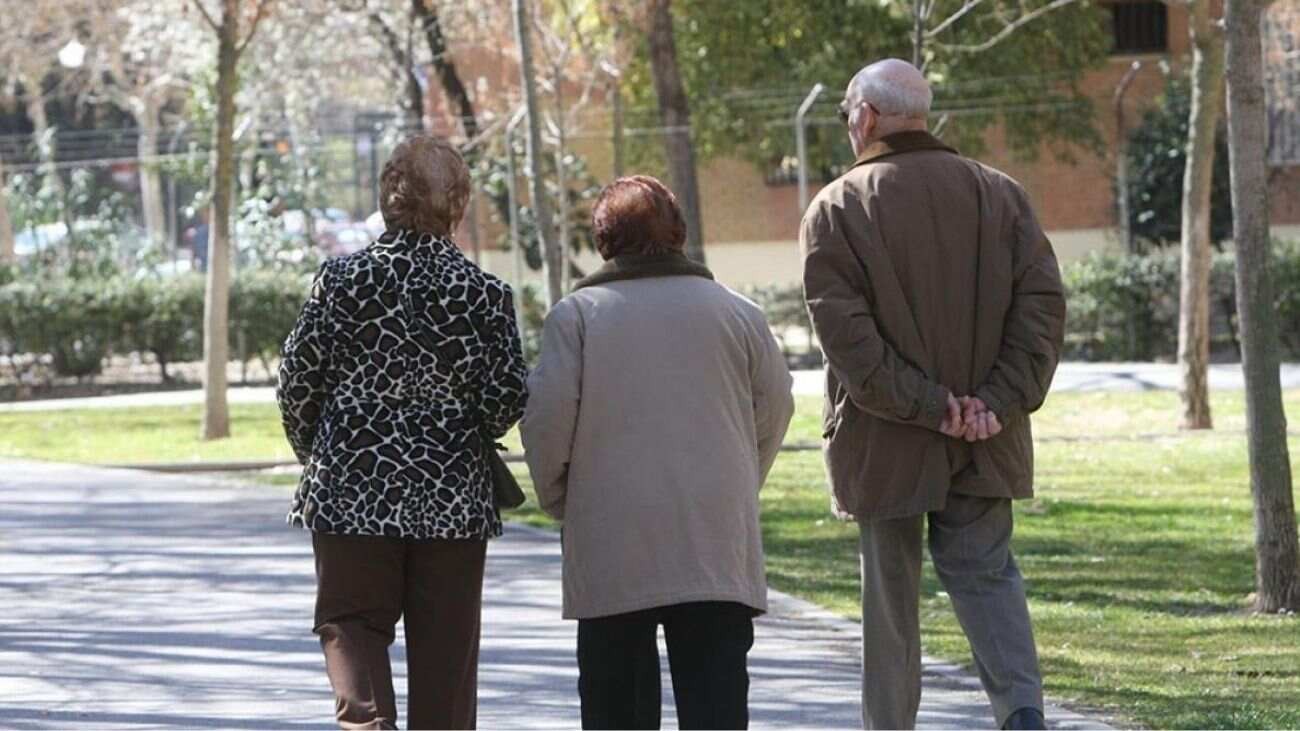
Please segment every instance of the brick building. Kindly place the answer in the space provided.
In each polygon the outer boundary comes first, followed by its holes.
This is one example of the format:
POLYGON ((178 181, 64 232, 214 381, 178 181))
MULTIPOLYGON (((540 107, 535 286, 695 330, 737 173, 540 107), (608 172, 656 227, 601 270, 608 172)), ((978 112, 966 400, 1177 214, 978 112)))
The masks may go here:
MULTIPOLYGON (((776 181, 750 162, 726 158, 706 161, 699 171, 708 261, 721 280, 735 287, 794 283, 800 280, 801 264, 796 240, 800 214, 796 184, 776 181)), ((1093 155, 1081 150, 1074 164, 1063 163, 1046 152, 1031 162, 1015 160, 995 128, 987 136, 988 151, 979 159, 1016 177, 1029 192, 1062 260, 1069 261, 1096 250, 1117 247, 1113 154, 1093 155)), ((1110 9, 1116 49, 1101 68, 1086 76, 1083 87, 1094 102, 1098 130, 1112 152, 1118 139, 1116 113, 1112 100, 1118 83, 1136 59, 1144 64, 1123 98, 1125 128, 1132 129, 1166 85, 1158 63, 1164 61, 1176 68, 1190 60, 1186 10, 1182 5, 1151 0, 1115 0, 1110 9)), ((1300 101, 1300 0, 1279 0, 1272 5, 1268 30, 1271 120, 1275 149, 1271 179, 1272 220, 1276 234, 1300 239, 1300 101)), ((599 180, 606 181, 611 173, 611 148, 606 141, 581 140, 574 147, 585 155, 599 180)), ((470 71, 496 66, 489 75, 494 85, 513 86, 513 70, 503 73, 504 59, 501 66, 486 57, 472 60, 470 71)), ((509 252, 486 250, 483 255, 486 266, 501 272, 510 270, 509 252)), ((481 241, 482 231, 494 229, 481 205, 478 213, 481 241)), ((587 267, 596 263, 589 257, 583 257, 587 267)), ((838 88, 825 93, 839 95, 838 88)))

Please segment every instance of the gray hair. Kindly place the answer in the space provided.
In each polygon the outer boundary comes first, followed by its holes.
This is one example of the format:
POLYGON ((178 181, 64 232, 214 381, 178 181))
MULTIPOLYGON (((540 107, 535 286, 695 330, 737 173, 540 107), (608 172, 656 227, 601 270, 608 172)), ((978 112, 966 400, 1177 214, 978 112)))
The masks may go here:
POLYGON ((883 115, 924 119, 928 116, 933 98, 931 89, 923 74, 911 64, 898 59, 886 59, 863 68, 853 78, 849 87, 856 101, 867 100, 883 115))

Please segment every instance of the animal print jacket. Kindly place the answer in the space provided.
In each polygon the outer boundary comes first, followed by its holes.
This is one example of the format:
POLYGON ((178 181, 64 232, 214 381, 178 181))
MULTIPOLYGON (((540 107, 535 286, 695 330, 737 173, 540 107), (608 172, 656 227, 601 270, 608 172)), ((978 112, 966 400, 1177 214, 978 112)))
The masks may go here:
POLYGON ((501 521, 493 502, 484 441, 502 437, 521 416, 526 403, 526 373, 509 286, 474 266, 449 239, 407 231, 388 231, 363 251, 325 262, 316 278, 310 296, 284 345, 277 394, 286 435, 304 469, 287 522, 322 533, 437 539, 483 539, 501 535, 501 521))

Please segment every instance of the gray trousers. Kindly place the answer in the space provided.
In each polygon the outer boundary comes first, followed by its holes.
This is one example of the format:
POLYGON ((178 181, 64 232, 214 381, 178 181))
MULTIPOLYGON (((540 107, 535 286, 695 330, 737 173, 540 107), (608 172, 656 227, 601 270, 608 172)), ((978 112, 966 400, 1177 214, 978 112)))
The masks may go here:
POLYGON ((1012 526, 1011 500, 950 495, 945 509, 922 516, 860 523, 863 624, 863 724, 866 729, 914 728, 921 697, 921 664, 918 608, 922 562, 922 524, 929 523, 928 544, 937 575, 950 597, 959 622, 972 648, 974 663, 1000 728, 1010 714, 1022 707, 1043 708, 1041 677, 1021 575, 1009 548, 1012 526))

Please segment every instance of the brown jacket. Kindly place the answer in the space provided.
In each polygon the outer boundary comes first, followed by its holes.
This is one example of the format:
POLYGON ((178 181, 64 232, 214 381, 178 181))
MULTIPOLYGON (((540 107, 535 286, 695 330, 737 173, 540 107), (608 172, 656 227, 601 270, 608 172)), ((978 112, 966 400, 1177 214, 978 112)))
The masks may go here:
POLYGON ((696 601, 732 601, 765 611, 767 590, 759 515, 759 491, 777 455, 793 411, 791 380, 783 355, 759 307, 713 280, 706 269, 679 256, 618 257, 584 280, 548 313, 543 331, 540 362, 529 378, 530 399, 521 427, 528 465, 542 510, 563 521, 563 610, 565 618, 592 618, 696 601))
POLYGON ((1029 415, 1043 404, 1058 362, 1063 339, 1065 304, 1058 263, 1022 188, 1008 176, 961 156, 924 131, 892 134, 869 147, 851 170, 821 191, 804 216, 800 237, 805 259, 804 294, 828 364, 823 428, 826 460, 836 511, 842 516, 875 521, 942 509, 949 490, 977 496, 1023 498, 1032 496, 1033 452, 1029 415), (1005 428, 999 436, 972 446, 939 433, 948 394, 980 396, 997 415, 1005 428))

